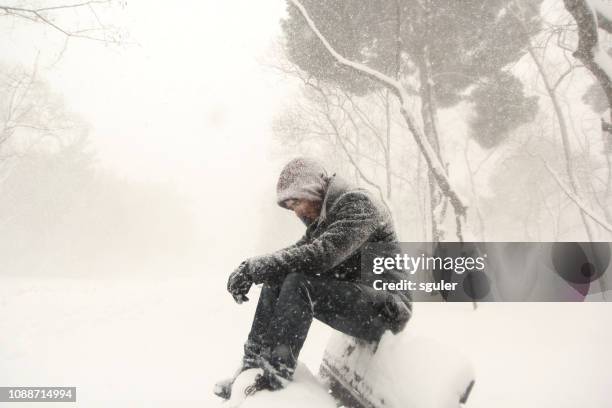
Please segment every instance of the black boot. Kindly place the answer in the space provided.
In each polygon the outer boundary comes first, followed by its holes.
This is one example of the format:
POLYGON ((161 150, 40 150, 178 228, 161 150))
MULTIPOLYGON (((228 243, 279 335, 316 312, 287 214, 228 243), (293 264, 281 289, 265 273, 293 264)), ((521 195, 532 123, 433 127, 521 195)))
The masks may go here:
POLYGON ((262 390, 275 391, 282 389, 286 386, 287 380, 281 378, 272 372, 268 370, 264 370, 264 374, 258 374, 255 379, 254 383, 245 389, 245 395, 250 396, 257 392, 262 390))

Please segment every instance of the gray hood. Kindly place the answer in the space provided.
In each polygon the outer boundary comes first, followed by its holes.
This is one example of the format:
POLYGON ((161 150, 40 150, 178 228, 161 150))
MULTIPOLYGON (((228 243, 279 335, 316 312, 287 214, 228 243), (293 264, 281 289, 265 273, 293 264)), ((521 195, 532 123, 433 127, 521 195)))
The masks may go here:
POLYGON ((324 199, 329 178, 325 169, 319 162, 314 159, 303 157, 299 157, 290 161, 283 169, 279 177, 277 185, 277 202, 279 206, 286 208, 285 202, 290 199, 304 199, 314 201, 321 201, 324 199))

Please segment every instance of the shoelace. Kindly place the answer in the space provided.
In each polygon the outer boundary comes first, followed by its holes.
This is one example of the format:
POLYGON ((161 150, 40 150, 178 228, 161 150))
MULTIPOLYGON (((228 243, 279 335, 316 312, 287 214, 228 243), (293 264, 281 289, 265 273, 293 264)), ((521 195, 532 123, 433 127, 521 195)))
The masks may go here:
POLYGON ((258 374, 255 379, 253 384, 248 386, 245 390, 245 394, 246 396, 250 396, 262 389, 264 389, 267 383, 263 375, 262 374, 258 374))

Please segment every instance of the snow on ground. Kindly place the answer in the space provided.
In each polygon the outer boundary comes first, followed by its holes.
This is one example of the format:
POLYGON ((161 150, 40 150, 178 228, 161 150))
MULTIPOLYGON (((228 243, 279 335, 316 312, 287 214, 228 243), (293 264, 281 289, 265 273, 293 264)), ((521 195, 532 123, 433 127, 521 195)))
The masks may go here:
MULTIPOLYGON (((257 297, 255 292, 247 305, 237 306, 225 292, 225 274, 212 267, 206 271, 180 277, 89 279, 0 277, 0 386, 78 386, 77 404, 54 404, 55 407, 202 407, 219 406, 219 401, 211 392, 214 381, 232 372, 239 359, 241 345, 247 333, 257 297)), ((469 304, 420 304, 415 305, 415 316, 406 330, 452 345, 470 357, 475 366, 477 382, 469 402, 468 407, 528 408, 563 407, 607 408, 612 397, 612 344, 612 303, 513 303, 481 304, 475 313, 469 304)), ((318 323, 313 328, 301 358, 312 372, 317 372, 320 358, 331 331, 318 323)), ((19 407, 38 406, 21 402, 19 407)))
POLYGON ((494 403, 495 408, 540 407, 570 408, 575 407, 603 408, 609 406, 612 395, 612 327, 609 323, 612 313, 612 303, 497 303, 479 305, 475 313, 470 304, 416 304, 412 330, 416 333, 456 346, 460 351, 471 357, 476 373, 476 384, 468 403, 468 407, 487 407, 494 403))
POLYGON ((317 379, 303 364, 299 364, 296 370, 293 382, 284 389, 278 392, 261 391, 247 398, 244 397, 246 388, 253 383, 255 376, 261 372, 260 368, 244 371, 235 381, 232 396, 230 400, 226 402, 219 403, 219 408, 258 408, 285 407, 289 405, 293 408, 336 408, 335 401, 320 384, 317 379))

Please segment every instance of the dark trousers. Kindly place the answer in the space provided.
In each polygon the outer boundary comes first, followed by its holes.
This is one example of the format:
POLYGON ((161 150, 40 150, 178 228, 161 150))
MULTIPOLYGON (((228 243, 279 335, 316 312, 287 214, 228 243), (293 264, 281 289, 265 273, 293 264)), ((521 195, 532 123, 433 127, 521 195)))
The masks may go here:
POLYGON ((312 277, 299 273, 289 273, 283 281, 276 284, 264 283, 260 296, 250 333, 245 348, 245 357, 253 357, 253 353, 264 353, 264 359, 285 378, 291 378, 301 349, 304 343, 313 318, 320 320, 333 328, 351 336, 371 342, 377 342, 385 330, 389 328, 389 324, 384 314, 385 304, 392 294, 375 290, 371 287, 362 284, 319 277, 312 277))

